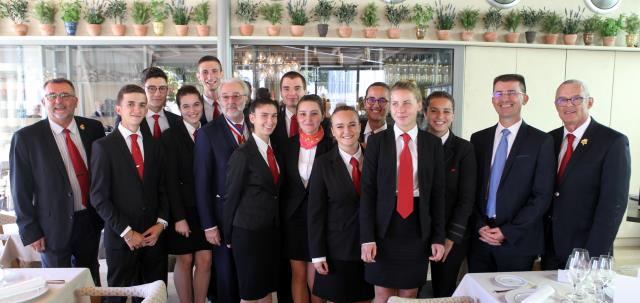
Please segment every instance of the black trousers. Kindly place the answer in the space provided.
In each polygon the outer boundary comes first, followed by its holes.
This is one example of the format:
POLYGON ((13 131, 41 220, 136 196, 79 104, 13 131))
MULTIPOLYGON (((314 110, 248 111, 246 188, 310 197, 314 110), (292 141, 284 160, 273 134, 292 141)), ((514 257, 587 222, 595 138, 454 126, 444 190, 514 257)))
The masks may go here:
POLYGON ((523 256, 515 255, 504 250, 506 249, 499 246, 492 246, 483 242, 478 239, 473 239, 472 246, 469 252, 468 257, 469 273, 492 272, 530 271, 531 271, 534 262, 538 255, 523 256))
POLYGON ((434 297, 450 297, 455 290, 459 271, 464 260, 467 256, 469 245, 469 239, 466 238, 459 244, 455 242, 447 257, 445 262, 430 262, 431 266, 431 274, 434 297))

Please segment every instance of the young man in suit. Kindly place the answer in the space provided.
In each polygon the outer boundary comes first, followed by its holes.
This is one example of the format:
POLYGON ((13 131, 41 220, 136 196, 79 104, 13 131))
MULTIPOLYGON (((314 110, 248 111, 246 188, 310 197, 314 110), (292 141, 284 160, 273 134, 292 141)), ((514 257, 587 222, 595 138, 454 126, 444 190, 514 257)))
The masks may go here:
POLYGON ((567 80, 560 85, 556 92, 555 107, 564 126, 550 132, 554 141, 557 172, 555 186, 551 208, 546 219, 546 251, 543 257, 543 268, 551 270, 564 268, 568 256, 573 248, 586 248, 592 257, 613 254, 613 243, 627 206, 630 177, 630 158, 629 143, 626 136, 595 121, 588 113, 594 102, 585 84, 578 80, 567 80))
POLYGON ((307 89, 306 79, 299 72, 291 71, 286 73, 281 77, 280 84, 282 99, 282 106, 279 110, 278 115, 278 122, 276 128, 271 136, 275 150, 282 148, 285 145, 289 138, 299 133, 299 127, 296 115, 296 107, 299 100, 305 95, 306 95, 307 89))
POLYGON ((197 72, 196 76, 202 87, 202 93, 205 101, 204 104, 204 112, 201 119, 202 126, 209 122, 222 115, 222 111, 220 101, 218 97, 218 90, 220 86, 220 82, 224 75, 220 61, 217 57, 209 55, 205 55, 198 60, 197 67, 197 72))
POLYGON ((10 180, 20 234, 23 244, 30 246, 41 254, 43 267, 86 267, 90 269, 95 284, 99 286, 98 258, 98 248, 103 222, 88 202, 90 186, 89 172, 92 142, 104 136, 102 124, 95 120, 74 116, 78 102, 72 82, 62 77, 45 82, 43 87, 44 95, 40 101, 47 111, 47 118, 16 132, 12 139, 10 153, 10 180))
POLYGON ((360 121, 361 125, 363 125, 360 135, 359 141, 365 144, 370 136, 392 127, 393 125, 393 120, 387 115, 389 110, 390 90, 389 86, 383 82, 374 82, 367 88, 365 97, 363 103, 366 112, 367 118, 360 121))
MULTIPOLYGON (((104 237, 108 268, 107 278, 109 286, 129 286, 161 280, 167 283, 167 253, 165 247, 165 239, 161 235, 168 223, 169 213, 168 201, 163 186, 163 151, 160 141, 151 139, 149 135, 145 136, 140 125, 145 118, 147 111, 147 102, 144 89, 136 85, 125 85, 118 93, 115 109, 123 120, 112 133, 92 144, 94 152, 91 158, 92 172, 91 203, 106 223, 104 237)), ((114 298, 109 302, 125 302, 124 298, 114 298)))
POLYGON ((471 248, 468 258, 470 272, 530 271, 534 261, 543 251, 543 216, 549 205, 553 188, 553 178, 554 174, 552 138, 547 134, 523 122, 521 115, 522 108, 528 101, 524 77, 516 74, 500 75, 494 79, 492 103, 499 117, 498 124, 475 133, 471 137, 471 142, 474 146, 478 171, 475 208, 470 225, 473 231, 471 248))

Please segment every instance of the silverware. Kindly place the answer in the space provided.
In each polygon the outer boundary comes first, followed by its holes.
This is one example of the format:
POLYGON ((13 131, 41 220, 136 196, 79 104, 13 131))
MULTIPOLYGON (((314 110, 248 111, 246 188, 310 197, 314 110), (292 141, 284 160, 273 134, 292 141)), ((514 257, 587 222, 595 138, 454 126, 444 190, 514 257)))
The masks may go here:
POLYGON ((510 289, 494 290, 494 293, 500 293, 507 292, 518 288, 512 288, 510 289))

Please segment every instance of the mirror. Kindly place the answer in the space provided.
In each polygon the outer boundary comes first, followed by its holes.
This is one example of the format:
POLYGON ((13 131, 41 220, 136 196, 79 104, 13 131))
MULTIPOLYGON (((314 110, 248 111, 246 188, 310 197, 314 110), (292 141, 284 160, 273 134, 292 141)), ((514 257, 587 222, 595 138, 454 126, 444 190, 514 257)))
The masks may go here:
POLYGON ((619 7, 622 0, 585 0, 585 3, 589 9, 596 13, 603 14, 609 13, 615 10, 619 7))
POLYGON ((495 7, 506 9, 506 8, 510 8, 516 5, 521 1, 519 0, 487 0, 487 2, 491 5, 495 7))

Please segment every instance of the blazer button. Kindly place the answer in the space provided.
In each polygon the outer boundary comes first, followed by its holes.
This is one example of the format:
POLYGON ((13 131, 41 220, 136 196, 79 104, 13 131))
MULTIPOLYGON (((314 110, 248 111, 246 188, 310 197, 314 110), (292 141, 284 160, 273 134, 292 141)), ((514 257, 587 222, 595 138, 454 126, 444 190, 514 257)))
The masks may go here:
POLYGON ((72 193, 68 193, 68 197, 71 197, 72 195, 72 193))
POLYGON ((555 197, 559 197, 560 193, 559 192, 555 192, 554 195, 555 197))

